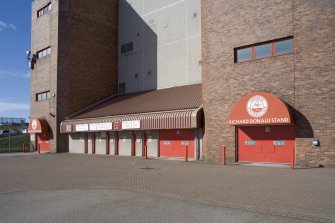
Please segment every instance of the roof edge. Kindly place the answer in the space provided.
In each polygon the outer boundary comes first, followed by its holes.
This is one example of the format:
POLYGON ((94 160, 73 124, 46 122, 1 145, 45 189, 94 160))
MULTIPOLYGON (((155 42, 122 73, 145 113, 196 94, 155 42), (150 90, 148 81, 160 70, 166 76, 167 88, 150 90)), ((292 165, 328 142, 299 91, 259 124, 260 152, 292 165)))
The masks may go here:
POLYGON ((203 105, 200 106, 195 108, 180 109, 176 110, 161 111, 149 112, 135 113, 127 114, 117 115, 103 116, 90 118, 72 119, 63 120, 61 123, 61 124, 69 121, 81 121, 90 120, 99 119, 108 118, 112 118, 117 116, 118 117, 130 116, 141 115, 149 114, 166 113, 178 112, 189 111, 197 111, 197 112, 203 108, 203 105))
POLYGON ((64 117, 64 120, 70 119, 75 116, 80 114, 81 113, 86 111, 100 104, 101 104, 106 101, 115 97, 119 96, 119 94, 116 94, 112 95, 103 99, 88 106, 76 112, 64 117))

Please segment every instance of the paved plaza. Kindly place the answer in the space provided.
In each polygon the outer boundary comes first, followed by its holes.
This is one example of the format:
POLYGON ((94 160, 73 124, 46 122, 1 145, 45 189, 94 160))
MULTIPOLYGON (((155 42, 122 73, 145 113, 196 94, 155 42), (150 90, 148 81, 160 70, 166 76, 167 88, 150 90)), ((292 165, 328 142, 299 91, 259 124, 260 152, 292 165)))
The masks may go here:
POLYGON ((331 168, 300 169, 292 170, 286 168, 242 166, 238 165, 224 166, 208 164, 204 162, 188 162, 122 157, 90 155, 55 154, 0 156, 0 222, 144 222, 335 222, 335 169, 331 168))

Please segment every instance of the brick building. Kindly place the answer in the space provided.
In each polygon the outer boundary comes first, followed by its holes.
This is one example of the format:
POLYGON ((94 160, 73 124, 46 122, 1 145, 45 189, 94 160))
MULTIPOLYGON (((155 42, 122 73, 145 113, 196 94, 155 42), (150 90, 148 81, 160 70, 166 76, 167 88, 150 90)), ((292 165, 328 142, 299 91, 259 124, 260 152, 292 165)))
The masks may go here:
POLYGON ((42 151, 61 152, 68 151, 67 136, 60 134, 60 124, 65 117, 104 98, 116 93, 117 89, 117 45, 118 1, 102 0, 97 1, 91 0, 86 1, 76 0, 36 0, 32 4, 31 54, 37 58, 31 73, 31 113, 30 120, 35 124, 30 126, 32 146, 37 148, 38 143, 42 151), (32 129, 33 126, 44 126, 44 129, 32 129))
POLYGON ((36 141, 43 142, 43 134, 49 124, 51 131, 51 151, 100 154, 142 156, 146 153, 153 157, 184 158, 186 154, 192 158, 218 163, 224 158, 227 163, 268 163, 293 164, 299 166, 335 165, 334 131, 335 127, 335 58, 334 1, 293 0, 289 1, 267 0, 244 1, 212 0, 153 1, 119 0, 79 1, 51 0, 52 9, 48 10, 50 1, 38 0, 33 3, 32 52, 39 56, 32 73, 31 93, 31 121, 30 130, 33 135, 38 131, 36 141))
MULTIPOLYGON (((241 161, 257 161, 264 162, 268 159, 272 160, 271 153, 279 152, 278 156, 285 156, 286 162, 292 161, 288 156, 293 155, 296 166, 308 166, 331 165, 335 164, 334 127, 335 108, 334 104, 335 88, 335 27, 331 24, 335 24, 335 2, 331 0, 322 1, 304 0, 281 1, 275 0, 235 1, 223 0, 208 1, 202 0, 203 91, 205 119, 204 154, 206 160, 218 162, 221 155, 221 146, 226 145, 226 155, 229 163, 241 161), (294 119, 284 124, 267 122, 259 124, 243 123, 229 125, 230 114, 234 108, 234 104, 239 102, 243 96, 259 91, 269 93, 283 101, 287 106, 294 119), (280 151, 287 139, 294 145, 286 150, 293 148, 293 152, 280 151), (293 127, 292 133, 288 136, 281 137, 281 132, 291 131, 293 127), (267 146, 262 143, 268 140, 272 140, 274 144, 267 146), (276 133, 278 124, 280 128, 288 126, 276 133), (260 132, 252 136, 251 132, 260 132), (270 135, 274 129, 274 136, 270 135), (244 142, 238 140, 244 138, 244 142), (251 137, 246 138, 246 134, 251 137)), ((246 100, 242 109, 246 112, 248 104, 246 100)), ((257 93, 246 96, 249 101, 257 93)), ((249 118, 256 119, 250 115, 249 118)))

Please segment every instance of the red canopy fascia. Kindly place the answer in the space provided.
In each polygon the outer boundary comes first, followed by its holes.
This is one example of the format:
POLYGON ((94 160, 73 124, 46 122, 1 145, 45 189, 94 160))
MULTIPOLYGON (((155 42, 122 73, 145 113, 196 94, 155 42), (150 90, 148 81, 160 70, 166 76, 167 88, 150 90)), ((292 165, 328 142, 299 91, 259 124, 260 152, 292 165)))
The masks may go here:
POLYGON ((285 103, 277 97, 271 94, 264 92, 253 92, 239 99, 233 107, 230 112, 228 121, 230 125, 257 125, 280 124, 294 124, 293 114, 285 103))
POLYGON ((48 122, 46 120, 38 118, 31 118, 30 121, 28 129, 29 134, 30 133, 48 133, 50 131, 48 122))

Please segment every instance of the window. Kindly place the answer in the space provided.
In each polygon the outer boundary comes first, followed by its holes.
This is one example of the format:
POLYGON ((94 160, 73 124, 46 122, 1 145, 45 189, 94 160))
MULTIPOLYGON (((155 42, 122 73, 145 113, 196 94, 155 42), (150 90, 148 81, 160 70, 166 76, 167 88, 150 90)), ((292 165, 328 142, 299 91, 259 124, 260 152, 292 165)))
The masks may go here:
POLYGON ((37 11, 37 17, 39 17, 45 14, 51 10, 52 9, 51 4, 50 2, 49 4, 48 4, 37 11))
POLYGON ((256 44, 244 47, 235 48, 235 63, 238 62, 248 61, 269 57, 277 56, 285 54, 288 54, 293 52, 293 37, 288 37, 282 39, 270 41, 263 43, 256 44))
POLYGON ((288 53, 292 53, 292 48, 293 50, 292 43, 292 39, 288 39, 290 40, 285 40, 276 42, 275 45, 275 51, 276 55, 286 54, 288 53))
POLYGON ((241 49, 237 51, 237 60, 238 62, 251 60, 252 58, 252 50, 251 48, 247 48, 245 49, 241 49))
POLYGON ((260 58, 270 57, 272 54, 271 44, 263 44, 265 45, 260 45, 255 47, 255 58, 259 59, 260 58))
POLYGON ((51 97, 50 91, 46 91, 48 92, 44 92, 36 94, 36 101, 42 101, 50 99, 51 97))
POLYGON ((45 49, 37 52, 38 58, 39 59, 40 59, 51 54, 51 48, 49 47, 45 49))
POLYGON ((126 84, 124 83, 119 83, 119 91, 118 89, 119 93, 120 94, 125 94, 126 92, 126 84))
POLYGON ((133 42, 128 42, 130 43, 122 44, 121 47, 121 54, 123 54, 133 51, 133 42))

